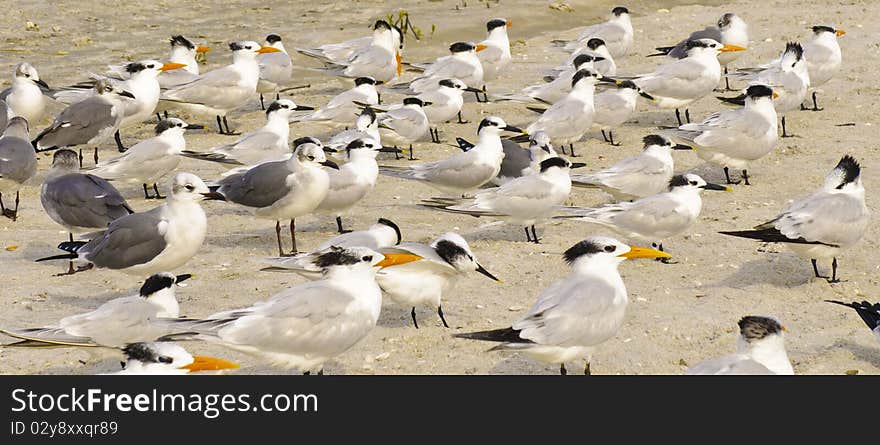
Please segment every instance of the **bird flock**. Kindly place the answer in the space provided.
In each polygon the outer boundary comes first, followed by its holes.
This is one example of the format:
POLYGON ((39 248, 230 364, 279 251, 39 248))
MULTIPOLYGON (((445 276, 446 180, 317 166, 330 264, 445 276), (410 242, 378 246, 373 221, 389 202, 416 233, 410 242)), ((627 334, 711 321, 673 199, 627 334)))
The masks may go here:
MULTIPOLYGON (((515 61, 508 34, 512 22, 498 17, 485 23, 486 39, 479 42, 447 42, 449 54, 428 63, 404 61, 405 31, 383 19, 376 20, 368 37, 296 50, 305 69, 340 78, 349 87, 333 92, 322 107, 294 103, 294 63, 279 34, 269 34, 263 42, 231 41, 231 64, 200 73, 198 59, 211 49, 178 34, 170 39, 170 57, 110 65, 105 73, 62 87, 50 87, 30 62, 15 67, 12 83, 0 96, 0 210, 14 233, 16 220, 30 218, 36 208, 20 204, 20 188, 32 186, 40 152, 54 153, 40 190, 41 209, 70 236, 36 261, 47 265, 62 260, 72 281, 108 268, 144 279, 137 294, 110 300, 93 310, 35 328, 4 326, 0 332, 14 340, 4 347, 73 347, 126 357, 119 374, 183 374, 200 371, 231 371, 240 365, 222 359, 190 355, 182 346, 208 342, 238 351, 279 369, 322 374, 326 363, 350 350, 375 329, 385 298, 409 311, 414 329, 420 328, 416 307, 430 307, 448 329, 442 303, 460 279, 473 271, 503 286, 503 281, 482 265, 462 234, 450 231, 444 216, 451 213, 495 220, 524 229, 526 242, 540 244, 540 225, 604 227, 621 237, 589 236, 566 249, 559 259, 571 272, 539 292, 525 315, 494 329, 452 334, 456 339, 494 342, 490 351, 518 352, 567 372, 566 365, 584 359, 590 375, 594 349, 616 335, 627 318, 628 293, 617 267, 625 260, 654 259, 658 269, 674 262, 674 248, 699 220, 704 192, 747 192, 747 186, 767 180, 749 174, 749 168, 775 149, 780 138, 790 137, 795 110, 820 111, 816 88, 832 80, 841 68, 840 30, 824 24, 812 26, 809 42, 788 42, 775 59, 753 67, 734 66, 750 44, 747 21, 733 13, 723 14, 717 22, 657 49, 655 70, 640 74, 626 70, 635 35, 627 7, 618 6, 605 21, 585 27, 576 39, 551 41, 558 63, 539 70, 519 91, 501 92, 491 84, 515 61), (209 229, 203 202, 212 199, 249 211, 256 220, 275 221, 277 255, 264 258, 264 273, 294 273, 308 280, 248 306, 222 309, 203 318, 182 317, 174 288, 192 276, 171 274, 199 253, 209 229), (428 243, 405 242, 406 228, 385 217, 366 229, 353 231, 346 224, 380 179, 404 186, 415 180, 437 191, 413 204, 433 215, 434 239, 428 243), (643 135, 641 152, 604 169, 578 174, 577 145, 599 135, 611 146, 622 145, 613 135, 645 106, 670 110, 669 123, 643 135), (459 152, 436 162, 416 162, 415 152, 442 143, 439 126, 447 122, 465 123, 471 103, 509 103, 535 113, 531 120, 514 126, 497 114, 481 118, 475 136, 453 134, 459 152), (296 220, 310 214, 334 219, 339 234, 308 251, 298 248, 296 220), (675 171, 674 156, 692 156, 723 169, 726 184, 710 183, 695 173, 675 171), (258 98, 266 125, 241 134, 231 128, 228 118, 258 98), (187 148, 187 132, 209 130, 194 120, 206 119, 231 142, 204 149, 187 148), (165 200, 148 211, 135 212, 116 184, 140 184, 145 200, 165 200), (612 202, 596 207, 575 206, 572 189, 601 189, 612 202), (206 179, 178 169, 183 157, 217 165, 217 176, 206 179), (126 146, 121 133, 140 126, 155 126, 155 136, 126 146), (290 131, 306 121, 326 126, 334 132, 326 139, 290 131), (690 104, 716 100, 718 111, 699 121, 691 121, 690 104), (113 138, 117 154, 101 159, 99 149, 113 138), (65 107, 43 128, 38 127, 55 103, 65 107)), ((733 222, 723 235, 783 244, 810 264, 816 277, 839 282, 838 258, 862 240, 870 222, 858 158, 841 152, 838 164, 831 165, 821 187, 796 199, 769 221, 733 222)), ((794 374, 784 343, 784 326, 772 316, 742 314, 736 352, 691 366, 687 374, 794 374)), ((855 309, 880 342, 880 303, 828 301, 855 309)))

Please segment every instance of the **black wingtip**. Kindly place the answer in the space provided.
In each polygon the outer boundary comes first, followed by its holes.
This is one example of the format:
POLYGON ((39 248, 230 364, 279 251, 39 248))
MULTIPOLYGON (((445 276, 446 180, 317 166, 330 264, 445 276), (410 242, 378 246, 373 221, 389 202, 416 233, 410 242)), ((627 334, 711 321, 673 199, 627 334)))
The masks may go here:
POLYGON ((825 245, 831 247, 839 247, 839 246, 818 241, 810 241, 803 238, 791 238, 783 234, 774 227, 761 229, 737 231, 720 231, 719 234, 744 238, 753 239, 765 242, 772 242, 798 244, 806 244, 825 245))
POLYGON ((824 301, 840 305, 854 309, 870 329, 873 330, 880 326, 880 303, 871 303, 867 301, 846 303, 844 302, 833 300, 824 300, 824 301))
POLYGON ((457 334, 453 334, 453 337, 458 338, 495 342, 514 343, 532 343, 532 341, 520 337, 520 330, 513 329, 512 327, 485 331, 457 334))
POLYGON ((722 101, 723 102, 743 106, 745 103, 745 95, 739 95, 741 96, 731 97, 716 96, 716 98, 722 101))

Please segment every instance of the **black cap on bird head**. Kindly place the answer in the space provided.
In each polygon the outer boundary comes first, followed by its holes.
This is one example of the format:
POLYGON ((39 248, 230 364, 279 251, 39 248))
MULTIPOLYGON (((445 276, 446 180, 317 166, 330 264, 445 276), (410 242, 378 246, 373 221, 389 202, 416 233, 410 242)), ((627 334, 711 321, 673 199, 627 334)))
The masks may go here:
POLYGON ((559 157, 552 157, 547 159, 546 159, 540 163, 540 171, 542 173, 552 167, 567 168, 571 166, 570 162, 563 158, 559 157))
POLYGON ((731 21, 735 15, 734 13, 724 13, 726 14, 722 15, 720 19, 718 20, 717 25, 720 28, 724 28, 730 25, 731 21))
POLYGON ((190 275, 182 275, 180 280, 172 274, 165 272, 167 273, 158 273, 153 275, 146 279, 139 291, 139 295, 142 297, 147 297, 163 289, 170 288, 178 281, 182 281, 190 277, 190 275))
POLYGON ((634 81, 628 80, 617 81, 616 86, 620 89, 630 89, 637 90, 640 88, 633 82, 634 81))
POLYGON ((779 322, 772 318, 760 316, 744 316, 738 323, 740 330, 740 334, 749 342, 765 338, 770 335, 779 334, 783 331, 783 327, 779 322))
POLYGON ((144 342, 139 342, 135 343, 132 343, 125 346, 122 351, 128 360, 133 360, 145 363, 159 363, 160 358, 157 350, 148 343, 144 342))
POLYGON ((603 39, 599 38, 590 38, 587 43, 587 47, 591 49, 591 50, 595 50, 601 46, 607 45, 603 39))
POLYGON ((359 77, 355 79, 355 85, 358 86, 365 84, 376 85, 376 80, 371 77, 365 76, 363 77, 359 77))
POLYGON ((587 54, 579 54, 573 61, 573 66, 576 68, 586 63, 593 61, 599 61, 604 60, 604 57, 587 54))
POLYGON ((243 50, 245 48, 244 47, 241 42, 230 42, 229 45, 230 50, 235 51, 243 50))
POLYGON ((329 251, 323 253, 316 258, 314 264, 318 267, 322 269, 333 266, 351 265, 356 264, 362 261, 360 257, 343 248, 331 246, 329 251))
POLYGON ((771 87, 764 85, 757 84, 757 85, 750 85, 746 91, 746 96, 753 98, 766 97, 772 97, 773 91, 771 87))
POLYGON ((596 73, 587 69, 580 69, 573 75, 571 84, 573 88, 580 80, 590 77, 597 78, 600 76, 596 73))
POLYGON ((803 58, 803 49, 799 42, 788 42, 785 49, 784 53, 790 53, 795 55, 797 61, 802 60, 803 58))
POLYGON ((403 99, 403 104, 406 105, 413 105, 424 106, 424 102, 421 100, 415 97, 408 97, 403 99))
POLYGON ((297 139, 293 141, 293 146, 298 147, 305 144, 314 144, 320 146, 322 145, 320 141, 314 137, 306 136, 297 138, 297 139))
POLYGON ((282 41, 282 37, 276 34, 269 34, 265 39, 267 43, 273 44, 282 41))
POLYGON ((379 218, 376 224, 381 224, 387 226, 391 228, 395 231, 397 238, 395 245, 399 244, 402 240, 402 235, 400 229, 397 224, 392 221, 385 218, 379 218))
POLYGON ((585 239, 572 246, 563 253, 563 259, 567 264, 571 265, 582 256, 604 252, 606 247, 590 239, 585 239))
POLYGON ((374 30, 383 29, 391 30, 391 26, 387 21, 383 20, 377 20, 374 25, 373 28, 374 30))
POLYGON ((493 29, 507 26, 507 20, 502 18, 496 18, 487 22, 486 27, 487 25, 487 31, 491 32, 493 29))
POLYGON ((686 186, 690 185, 688 178, 683 175, 674 175, 670 180, 668 186, 670 190, 676 187, 686 186))
POLYGON ((670 144, 670 140, 663 136, 655 134, 651 134, 643 137, 643 141, 644 147, 647 147, 653 145, 661 146, 665 146, 670 144))
POLYGON ((841 189, 845 186, 858 180, 861 170, 858 161, 850 155, 845 155, 838 163, 829 175, 829 176, 834 175, 839 178, 839 182, 835 189, 841 189))
POLYGON ((146 67, 144 64, 137 62, 132 62, 125 65, 125 71, 128 73, 133 74, 139 72, 140 72, 146 69, 146 67))
POLYGON ((455 53, 459 53, 464 52, 471 51, 475 50, 476 46, 472 43, 468 42, 457 42, 452 44, 449 48, 450 52, 455 53))
POLYGON ((685 44, 686 51, 688 51, 695 48, 708 48, 709 44, 708 43, 701 40, 687 40, 685 44))
POLYGON ((829 26, 823 25, 816 25, 811 28, 814 34, 819 34, 823 32, 836 33, 835 29, 829 26))
POLYGON ((191 50, 195 50, 196 46, 192 42, 181 35, 173 35, 170 40, 172 47, 176 46, 180 46, 185 47, 191 50))
POLYGON ((629 14, 629 12, 628 8, 621 6, 617 6, 619 7, 615 7, 612 11, 612 15, 619 16, 623 14, 629 14))

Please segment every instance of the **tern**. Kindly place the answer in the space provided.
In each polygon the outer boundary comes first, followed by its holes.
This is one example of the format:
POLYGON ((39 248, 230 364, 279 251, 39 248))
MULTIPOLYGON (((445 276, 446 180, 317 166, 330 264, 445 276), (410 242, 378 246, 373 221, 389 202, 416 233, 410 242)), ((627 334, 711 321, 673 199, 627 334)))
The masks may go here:
POLYGON ((424 108, 432 103, 425 102, 416 97, 408 97, 403 99, 402 104, 396 105, 381 113, 377 117, 379 128, 389 130, 383 140, 390 139, 396 143, 409 144, 410 160, 415 160, 413 150, 412 143, 420 139, 430 131, 430 124, 424 108))
MULTIPOLYGON (((503 18, 496 18, 487 22, 486 26, 488 34, 485 40, 478 43, 484 48, 476 54, 483 69, 483 81, 492 80, 498 77, 505 68, 510 64, 511 58, 510 44, 507 32, 507 28, 511 26, 511 22, 503 18)), ((485 85, 483 85, 482 91, 485 91, 485 85)))
POLYGON ((568 144, 572 156, 575 156, 573 143, 579 141, 592 126, 595 113, 594 98, 595 84, 604 77, 593 71, 582 69, 574 74, 571 84, 572 88, 566 97, 556 102, 545 110, 534 109, 542 112, 541 116, 526 128, 526 132, 530 134, 539 131, 544 131, 555 145, 563 147, 568 144))
POLYGON ((356 86, 333 97, 326 105, 311 113, 292 119, 292 121, 299 122, 304 122, 317 121, 324 122, 328 121, 337 124, 347 124, 359 114, 359 105, 367 105, 374 106, 378 104, 379 100, 379 95, 375 86, 382 83, 371 77, 360 77, 354 80, 356 86))
POLYGON ((264 47, 272 47, 279 51, 260 54, 257 58, 260 70, 260 75, 257 87, 257 91, 260 95, 261 109, 265 109, 263 93, 275 93, 275 99, 280 101, 280 94, 279 89, 291 81, 293 67, 291 59, 282 42, 282 38, 277 34, 270 34, 266 37, 264 47))
POLYGON ((776 320, 772 318, 759 316, 745 316, 738 323, 740 332, 737 344, 737 353, 701 362, 687 370, 686 375, 793 375, 794 371, 785 349, 783 332, 787 329, 776 320))
POLYGON ((632 117, 636 110, 637 102, 639 96, 653 102, 653 97, 643 91, 633 81, 625 80, 616 82, 616 88, 608 89, 594 95, 594 107, 595 111, 593 125, 599 127, 604 140, 615 146, 621 145, 614 142, 613 129, 620 126, 632 117), (605 130, 609 130, 606 137, 605 130))
POLYGON ((178 63, 184 65, 181 69, 161 72, 158 79, 161 88, 170 88, 174 86, 194 80, 200 73, 199 64, 197 59, 200 54, 204 54, 211 50, 209 47, 198 45, 181 35, 175 35, 170 38, 171 51, 167 62, 178 63))
POLYGON ((103 374, 107 375, 178 375, 204 371, 221 371, 240 368, 238 364, 217 358, 191 355, 182 346, 169 342, 140 342, 127 345, 122 350, 127 360, 123 363, 123 370, 103 374))
MULTIPOLYGON (((320 51, 301 49, 296 50, 307 56, 315 58, 323 62, 326 66, 318 71, 338 76, 351 78, 366 77, 371 77, 379 81, 388 82, 399 76, 402 69, 393 26, 384 20, 375 21, 373 35, 369 44, 358 48, 343 60, 334 59, 320 51)), ((398 33, 401 38, 402 43, 402 34, 398 33)))
POLYGON ((442 123, 446 122, 457 116, 459 123, 467 123, 462 120, 461 112, 464 101, 463 96, 463 92, 471 92, 478 93, 483 91, 466 85, 465 83, 457 79, 443 79, 438 82, 439 88, 422 93, 416 97, 424 103, 429 103, 423 109, 430 123, 435 126, 430 130, 432 142, 440 143, 438 126, 442 123))
POLYGON ((812 95, 813 106, 812 111, 820 111, 817 102, 815 88, 827 83, 839 70, 842 62, 842 54, 837 38, 846 34, 845 31, 827 26, 820 25, 811 27, 815 38, 804 46, 804 56, 807 66, 810 86, 813 90, 812 95))
POLYGON ((588 42, 590 38, 600 38, 604 40, 610 52, 615 59, 620 59, 627 55, 633 40, 633 29, 630 18, 629 11, 626 7, 617 6, 612 10, 610 18, 605 22, 589 26, 583 30, 578 38, 573 41, 564 41, 560 40, 554 41, 554 45, 563 47, 570 52, 574 52, 583 47, 584 42, 588 42))

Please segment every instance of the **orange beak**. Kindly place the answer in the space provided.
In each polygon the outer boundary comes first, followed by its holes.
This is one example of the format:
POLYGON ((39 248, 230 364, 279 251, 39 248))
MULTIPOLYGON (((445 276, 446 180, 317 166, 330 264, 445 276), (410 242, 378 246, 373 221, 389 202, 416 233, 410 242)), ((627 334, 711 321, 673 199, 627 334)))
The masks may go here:
POLYGON ((194 356, 194 362, 181 368, 186 369, 191 372, 206 371, 214 371, 228 369, 236 369, 240 367, 238 364, 217 358, 198 356, 194 356))
POLYGON ((199 45, 198 47, 197 45, 196 52, 199 53, 205 53, 211 50, 209 47, 199 45))
POLYGON ((487 47, 486 45, 478 44, 476 46, 476 52, 478 52, 486 49, 487 47))
POLYGON ((733 45, 729 45, 725 44, 720 50, 720 52, 727 52, 744 51, 748 49, 746 48, 741 46, 733 45))
POLYGON ((385 267, 400 265, 420 260, 422 257, 412 254, 401 254, 389 253, 384 255, 384 259, 375 266, 384 268, 385 267))
POLYGON ((619 256, 627 259, 650 258, 671 258, 670 254, 657 250, 653 249, 634 246, 630 246, 630 251, 619 256))
POLYGON ((509 27, 513 24, 512 23, 511 21, 507 21, 506 24, 507 27, 509 27))
POLYGON ((847 33, 843 30, 838 29, 837 31, 836 29, 836 36, 842 36, 846 34, 847 33))
POLYGON ((402 72, 402 58, 399 51, 397 51, 395 57, 396 57, 397 69, 397 75, 400 76, 402 72))
POLYGON ((772 94, 772 98, 775 99, 779 97, 778 93, 774 92, 772 94))
POLYGON ((269 53, 280 52, 280 50, 276 48, 269 46, 263 46, 258 50, 255 52, 260 53, 269 53))
POLYGON ((186 64, 169 62, 168 63, 164 63, 160 70, 160 71, 164 72, 166 71, 178 69, 187 66, 186 64))

